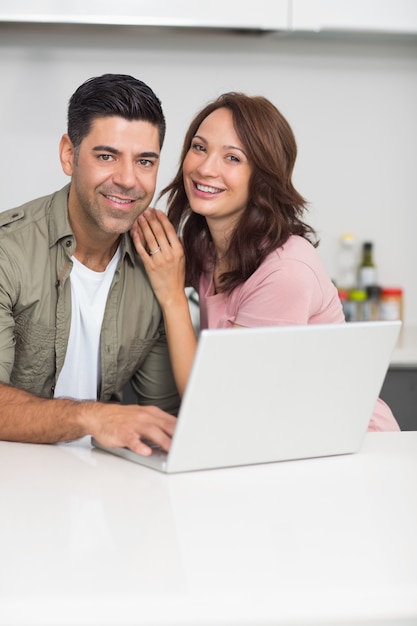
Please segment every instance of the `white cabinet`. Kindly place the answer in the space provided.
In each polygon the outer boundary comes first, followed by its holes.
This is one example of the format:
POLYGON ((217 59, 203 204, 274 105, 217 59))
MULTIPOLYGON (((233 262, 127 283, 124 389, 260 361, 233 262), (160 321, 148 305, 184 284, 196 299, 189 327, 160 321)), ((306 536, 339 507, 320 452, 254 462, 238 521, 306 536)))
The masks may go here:
POLYGON ((73 0, 65 2, 61 0, 0 0, 0 22, 52 23, 125 25, 265 31, 310 32, 331 31, 338 32, 417 33, 417 0, 251 0, 208 0, 204 2, 196 0, 73 0))
POLYGON ((192 0, 75 0, 66 3, 61 0, 18 0, 0 0, 0 21, 17 22, 99 24, 215 28, 267 30, 280 30, 288 28, 289 12, 289 0, 258 0, 249 3, 242 0, 210 0, 203 2, 192 0))
POLYGON ((417 33, 417 0, 292 0, 291 7, 290 28, 297 31, 331 31, 362 32, 399 33, 417 33))

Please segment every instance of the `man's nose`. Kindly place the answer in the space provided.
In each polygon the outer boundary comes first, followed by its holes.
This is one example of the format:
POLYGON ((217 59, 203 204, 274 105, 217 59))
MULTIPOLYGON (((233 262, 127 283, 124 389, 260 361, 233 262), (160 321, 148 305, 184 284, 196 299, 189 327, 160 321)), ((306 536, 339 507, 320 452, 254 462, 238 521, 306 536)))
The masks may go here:
POLYGON ((134 163, 126 161, 120 161, 117 165, 113 175, 113 181, 120 186, 129 189, 136 185, 136 176, 135 167, 134 163))

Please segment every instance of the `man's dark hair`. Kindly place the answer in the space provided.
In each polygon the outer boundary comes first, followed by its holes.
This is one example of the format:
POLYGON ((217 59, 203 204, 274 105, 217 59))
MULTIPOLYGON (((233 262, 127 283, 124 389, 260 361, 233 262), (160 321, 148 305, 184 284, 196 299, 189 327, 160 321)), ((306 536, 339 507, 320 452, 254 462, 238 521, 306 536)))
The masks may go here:
POLYGON ((158 127, 160 148, 162 148, 165 136, 166 124, 160 101, 150 87, 143 82, 129 75, 119 74, 105 74, 101 76, 90 78, 78 87, 70 99, 68 110, 68 122, 67 131, 76 152, 82 141, 90 133, 92 122, 97 118, 103 117, 118 116, 130 120, 140 120, 148 122, 158 127))

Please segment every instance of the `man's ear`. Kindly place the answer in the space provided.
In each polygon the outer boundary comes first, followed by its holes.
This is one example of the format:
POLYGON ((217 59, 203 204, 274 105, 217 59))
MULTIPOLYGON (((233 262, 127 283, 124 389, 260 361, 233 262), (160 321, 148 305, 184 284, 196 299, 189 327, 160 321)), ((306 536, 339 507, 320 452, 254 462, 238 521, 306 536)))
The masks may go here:
POLYGON ((68 134, 64 134, 60 140, 59 149, 59 154, 62 168, 65 174, 72 177, 74 167, 75 151, 74 147, 70 138, 68 134))

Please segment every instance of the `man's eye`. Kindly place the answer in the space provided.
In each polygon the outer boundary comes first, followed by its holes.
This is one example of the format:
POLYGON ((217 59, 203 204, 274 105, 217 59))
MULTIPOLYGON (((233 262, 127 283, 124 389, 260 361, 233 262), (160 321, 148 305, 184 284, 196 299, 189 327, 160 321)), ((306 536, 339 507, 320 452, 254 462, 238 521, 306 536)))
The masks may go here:
POLYGON ((99 159, 103 161, 111 161, 113 159, 112 155, 106 154, 101 154, 103 155, 99 155, 99 159))

